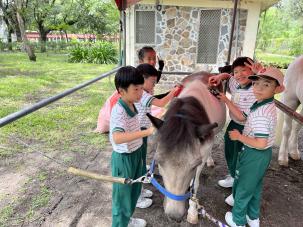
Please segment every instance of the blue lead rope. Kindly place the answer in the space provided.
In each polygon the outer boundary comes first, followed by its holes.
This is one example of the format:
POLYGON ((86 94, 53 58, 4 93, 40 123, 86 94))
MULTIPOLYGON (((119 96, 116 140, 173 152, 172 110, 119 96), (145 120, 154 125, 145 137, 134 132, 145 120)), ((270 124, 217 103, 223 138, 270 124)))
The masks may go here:
POLYGON ((155 165, 155 160, 153 160, 150 167, 149 173, 151 176, 151 181, 152 185, 158 189, 161 193, 171 199, 178 201, 183 201, 188 199, 192 196, 192 192, 189 192, 185 194, 181 195, 177 195, 173 194, 165 189, 162 185, 161 186, 153 176, 155 165))

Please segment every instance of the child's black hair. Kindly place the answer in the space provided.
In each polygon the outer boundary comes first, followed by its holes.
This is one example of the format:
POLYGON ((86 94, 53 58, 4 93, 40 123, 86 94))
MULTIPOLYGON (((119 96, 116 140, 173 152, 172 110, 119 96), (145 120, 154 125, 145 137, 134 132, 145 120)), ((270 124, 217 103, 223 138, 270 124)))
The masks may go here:
POLYGON ((152 48, 154 47, 149 46, 145 46, 141 48, 138 52, 138 56, 139 60, 143 61, 144 57, 146 52, 154 52, 156 51, 152 48))
POLYGON ((219 73, 228 73, 228 74, 232 73, 232 66, 230 65, 226 65, 222 67, 219 67, 218 69, 219 73))
POLYGON ((132 66, 126 66, 119 69, 115 76, 115 86, 118 92, 120 87, 121 88, 125 90, 131 85, 131 84, 136 85, 144 84, 144 79, 142 74, 139 70, 132 66))
POLYGON ((152 65, 145 63, 143 64, 141 64, 137 66, 137 68, 141 74, 142 74, 144 78, 148 78, 152 76, 157 77, 158 77, 158 72, 152 65))
POLYGON ((238 57, 237 60, 236 58, 232 64, 232 72, 236 67, 241 66, 246 66, 245 63, 249 64, 251 63, 247 60, 252 60, 250 61, 254 62, 251 58, 247 57, 238 57))

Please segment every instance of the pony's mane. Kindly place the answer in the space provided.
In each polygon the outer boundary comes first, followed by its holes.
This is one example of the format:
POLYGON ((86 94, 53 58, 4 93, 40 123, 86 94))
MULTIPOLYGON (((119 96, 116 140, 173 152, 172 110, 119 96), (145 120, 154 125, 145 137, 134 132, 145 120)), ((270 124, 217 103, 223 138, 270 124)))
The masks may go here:
MULTIPOLYGON (((206 124, 210 123, 209 119, 205 110, 198 100, 193 97, 185 97, 183 98, 176 98, 171 104, 166 113, 164 117, 164 123, 159 130, 158 139, 161 144, 166 151, 173 150, 174 147, 178 147, 178 150, 183 150, 190 147, 194 146, 197 140, 197 127, 206 124)), ((203 139, 205 140, 200 140, 201 143, 208 139, 211 133, 203 139)))

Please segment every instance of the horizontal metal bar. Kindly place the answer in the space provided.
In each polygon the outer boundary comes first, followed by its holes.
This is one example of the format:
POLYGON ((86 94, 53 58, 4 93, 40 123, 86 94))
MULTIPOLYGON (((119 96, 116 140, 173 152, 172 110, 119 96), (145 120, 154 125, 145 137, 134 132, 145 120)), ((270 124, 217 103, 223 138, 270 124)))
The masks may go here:
POLYGON ((162 74, 171 75, 189 75, 193 73, 194 72, 167 72, 163 71, 162 74))
POLYGON ((118 67, 114 69, 106 73, 105 73, 98 77, 81 84, 76 86, 76 87, 69 89, 59 94, 42 100, 29 107, 27 107, 21 110, 8 115, 7 116, 0 119, 0 128, 8 124, 37 110, 64 97, 72 93, 89 85, 114 73, 118 71, 121 67, 118 67))

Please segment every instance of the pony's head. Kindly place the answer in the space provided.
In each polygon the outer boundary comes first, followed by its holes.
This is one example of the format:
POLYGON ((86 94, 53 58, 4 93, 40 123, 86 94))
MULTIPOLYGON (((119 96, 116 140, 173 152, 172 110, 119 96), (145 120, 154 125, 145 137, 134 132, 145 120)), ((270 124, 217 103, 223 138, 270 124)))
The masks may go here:
MULTIPOLYGON (((190 185, 190 181, 194 177, 197 166, 201 164, 203 160, 206 160, 208 155, 202 151, 206 151, 210 141, 213 137, 212 129, 217 127, 217 123, 211 124, 204 108, 196 98, 192 97, 186 97, 182 98, 176 98, 171 104, 164 117, 164 122, 149 115, 150 119, 158 130, 156 139, 157 145, 157 151, 155 157, 156 163, 158 163, 160 174, 162 175, 164 184, 166 190, 176 195, 181 195, 186 193, 190 185)), ((165 197, 164 206, 165 213, 171 218, 178 220, 182 218, 185 212, 185 201, 176 201, 165 197)))

